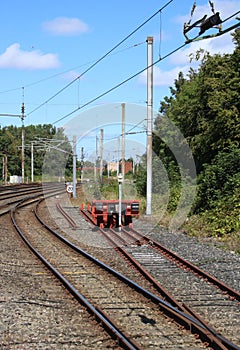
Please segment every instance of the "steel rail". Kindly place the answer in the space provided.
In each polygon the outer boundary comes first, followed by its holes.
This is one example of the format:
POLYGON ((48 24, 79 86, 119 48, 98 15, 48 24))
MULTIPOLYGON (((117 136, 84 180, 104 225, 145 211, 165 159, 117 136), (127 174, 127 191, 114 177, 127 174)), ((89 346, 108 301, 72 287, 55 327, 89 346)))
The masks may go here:
MULTIPOLYGON (((219 334, 213 329, 206 324, 203 324, 200 319, 195 317, 186 309, 183 311, 174 306, 152 293, 143 288, 128 278, 99 260, 95 258, 80 248, 76 246, 56 232, 43 221, 37 213, 36 209, 36 215, 40 222, 48 229, 57 237, 75 250, 97 264, 116 276, 123 281, 136 290, 150 299, 158 305, 163 312, 181 326, 182 326, 186 329, 191 331, 191 333, 196 334, 200 337, 203 342, 207 342, 211 345, 213 349, 220 350, 240 350, 237 346, 219 334)), ((105 230, 100 229, 101 233, 105 230)), ((114 246, 117 245, 113 242, 114 246)), ((184 306, 180 307, 184 309, 184 306)))
POLYGON ((75 230, 77 227, 77 225, 74 219, 64 210, 59 201, 56 203, 56 207, 58 210, 63 216, 71 225, 75 230))
POLYGON ((215 285, 224 292, 228 293, 231 297, 233 299, 237 299, 240 303, 240 292, 237 291, 232 288, 212 275, 206 272, 192 263, 186 260, 174 252, 153 239, 143 235, 143 234, 139 232, 134 229, 131 229, 131 231, 126 231, 132 238, 134 238, 139 241, 142 240, 146 242, 151 244, 151 247, 161 251, 162 253, 173 261, 177 262, 179 264, 183 267, 187 269, 189 269, 203 278, 207 279, 209 282, 214 284, 215 285), (140 238, 137 239, 135 235, 131 235, 131 232, 132 232, 140 238))
MULTIPOLYGON (((13 194, 12 191, 8 194, 7 193, 3 194, 0 194, 0 202, 4 200, 8 200, 9 199, 18 197, 26 195, 29 193, 33 193, 42 192, 42 193, 48 189, 48 187, 53 190, 59 187, 60 186, 55 186, 53 189, 52 185, 47 186, 47 188, 45 185, 45 189, 42 185, 40 186, 28 187, 22 188, 13 194)), ((11 204, 17 203, 19 200, 20 199, 16 199, 6 204, 0 205, 0 208, 5 206, 11 204)))
POLYGON ((96 226, 91 217, 89 211, 87 211, 83 209, 80 208, 80 212, 86 220, 94 226, 96 226))
MULTIPOLYGON (((185 304, 181 304, 148 272, 142 265, 123 248, 119 246, 116 246, 116 242, 109 236, 108 236, 104 230, 100 229, 105 238, 111 243, 115 250, 116 250, 128 260, 146 279, 150 281, 156 290, 163 294, 167 301, 177 308, 181 311, 190 315, 200 322, 207 331, 208 332, 212 334, 211 341, 215 341, 219 349, 239 349, 237 346, 227 339, 222 336, 197 314, 189 307, 185 304)), ((111 234, 117 235, 117 232, 110 228, 111 234)), ((121 231, 128 234, 128 231, 122 229, 121 231)), ((121 241, 124 241, 121 236, 121 241)))
POLYGON ((14 226, 21 237, 26 244, 30 249, 44 264, 61 282, 66 288, 75 298, 79 302, 86 307, 89 313, 93 315, 100 324, 115 338, 117 338, 118 342, 124 349, 131 350, 142 350, 141 346, 137 344, 134 340, 130 339, 126 332, 121 331, 110 317, 108 316, 99 308, 94 307, 57 269, 36 249, 33 246, 21 230, 16 221, 14 216, 15 210, 19 207, 17 206, 11 210, 11 219, 14 226))
POLYGON ((31 204, 32 203, 39 201, 39 198, 42 196, 46 197, 56 195, 54 194, 59 194, 63 192, 63 190, 57 190, 56 188, 49 191, 47 195, 42 192, 42 191, 38 194, 37 194, 30 196, 29 195, 25 197, 22 199, 18 199, 4 205, 0 206, 0 209, 6 207, 6 208, 4 211, 0 212, 0 216, 2 216, 8 213, 13 208, 9 207, 13 204, 18 203, 14 206, 18 206, 18 207, 31 204), (26 201, 30 201, 31 199, 31 202, 30 203, 26 201))

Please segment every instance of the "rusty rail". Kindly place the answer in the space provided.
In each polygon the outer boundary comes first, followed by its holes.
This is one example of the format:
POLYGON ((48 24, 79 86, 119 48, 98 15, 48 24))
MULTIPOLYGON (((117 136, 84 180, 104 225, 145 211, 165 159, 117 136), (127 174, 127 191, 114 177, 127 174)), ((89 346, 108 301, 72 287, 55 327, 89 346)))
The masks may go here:
POLYGON ((190 262, 186 260, 177 254, 153 239, 143 235, 143 234, 133 229, 132 229, 130 232, 126 231, 131 237, 136 239, 136 235, 138 236, 137 240, 139 241, 141 240, 147 243, 147 244, 151 244, 151 247, 156 249, 158 250, 167 257, 182 267, 189 270, 207 280, 215 285, 224 292, 228 293, 228 295, 233 299, 237 299, 240 303, 240 292, 237 291, 232 288, 212 275, 206 272, 190 262), (131 235, 131 232, 134 234, 135 235, 131 235))
MULTIPOLYGON (((163 295, 169 303, 179 310, 183 314, 192 316, 196 320, 200 323, 203 328, 195 328, 194 324, 190 323, 190 327, 188 328, 189 324, 183 324, 184 327, 189 330, 193 333, 197 333, 200 337, 209 343, 214 349, 231 350, 240 350, 237 346, 227 339, 223 337, 215 330, 210 326, 198 315, 185 304, 181 304, 160 284, 142 265, 123 248, 121 246, 117 246, 113 238, 109 235, 104 230, 100 229, 105 238, 112 244, 113 248, 126 258, 147 280, 151 282, 155 289, 163 295)), ((178 316, 173 313, 171 316, 175 321, 181 324, 179 321, 178 316)), ((117 232, 111 229, 112 230, 108 230, 112 235, 117 235, 117 232)), ((130 232, 128 231, 121 229, 127 234, 130 232)), ((121 241, 124 242, 123 238, 121 236, 121 241)), ((164 309, 165 312, 168 311, 164 309)))
POLYGON ((63 208, 60 203, 61 202, 57 202, 56 205, 56 207, 58 210, 71 225, 75 230, 77 227, 77 225, 74 219, 69 215, 68 214, 63 208))

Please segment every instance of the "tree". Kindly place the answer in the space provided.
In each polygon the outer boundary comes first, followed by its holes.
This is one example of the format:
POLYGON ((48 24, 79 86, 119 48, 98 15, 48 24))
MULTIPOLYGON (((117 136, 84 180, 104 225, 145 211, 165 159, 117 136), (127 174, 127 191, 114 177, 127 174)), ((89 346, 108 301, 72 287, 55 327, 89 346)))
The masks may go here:
POLYGON ((203 169, 203 164, 208 163, 220 152, 230 148, 234 145, 239 145, 240 135, 239 92, 240 83, 239 66, 239 29, 234 36, 234 42, 238 45, 232 55, 217 55, 211 56, 205 52, 198 73, 190 69, 187 80, 181 72, 178 78, 175 82, 175 87, 170 89, 171 93, 170 98, 166 97, 161 103, 160 112, 162 116, 165 116, 174 121, 180 129, 188 141, 194 156, 198 173, 203 169))
MULTIPOLYGON (((161 135, 168 134, 168 140, 176 140, 176 133, 164 127, 164 120, 170 119, 178 126, 188 142, 194 157, 198 176, 198 191, 193 213, 205 213, 213 224, 217 232, 239 232, 239 226, 236 222, 240 216, 239 196, 240 190, 240 155, 239 151, 240 141, 240 101, 239 97, 240 85, 240 73, 239 69, 240 53, 240 32, 238 28, 233 35, 233 40, 236 46, 233 53, 223 55, 217 54, 212 56, 207 52, 200 50, 196 53, 197 59, 202 57, 198 71, 190 70, 186 78, 180 72, 178 78, 170 89, 170 97, 166 96, 160 105, 159 115, 155 121, 155 135, 161 135)), ((163 142, 163 138, 153 135, 153 144, 154 152, 160 157, 169 173, 173 184, 177 184, 179 180, 176 158, 169 147, 163 142)))
MULTIPOLYGON (((22 128, 11 125, 12 126, 7 126, 0 129, 0 153, 8 155, 8 176, 17 175, 21 176, 21 151, 22 139, 21 141, 22 128)), ((33 125, 25 126, 25 175, 30 178, 31 176, 31 152, 30 145, 32 141, 37 142, 40 138, 51 139, 58 138, 64 141, 64 149, 70 153, 71 151, 71 147, 66 136, 65 137, 63 129, 57 129, 50 124, 39 125, 33 125)), ((46 155, 46 151, 41 146, 40 150, 34 147, 34 172, 35 176, 41 177, 43 168, 44 159, 46 155)), ((58 165, 59 155, 55 156, 52 155, 52 163, 49 162, 49 170, 52 172, 58 165)), ((68 176, 71 171, 72 163, 72 156, 68 154, 67 161, 65 158, 66 166, 66 172, 68 176)), ((2 162, 0 162, 0 171, 2 171, 2 162)))

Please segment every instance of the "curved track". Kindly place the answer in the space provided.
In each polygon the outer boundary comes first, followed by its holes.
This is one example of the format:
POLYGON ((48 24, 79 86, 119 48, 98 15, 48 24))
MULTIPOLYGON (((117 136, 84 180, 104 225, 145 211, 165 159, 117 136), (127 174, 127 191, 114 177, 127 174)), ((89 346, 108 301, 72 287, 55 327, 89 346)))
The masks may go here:
MULTIPOLYGON (((119 238, 114 244, 116 248, 125 245, 124 250, 133 257, 141 269, 146 270, 149 276, 148 281, 157 280, 157 284, 161 287, 161 278, 163 278, 165 288, 172 288, 177 303, 170 305, 171 300, 158 287, 158 292, 154 292, 153 286, 134 273, 134 282, 101 262, 79 247, 85 245, 72 243, 78 241, 84 221, 79 220, 79 211, 74 208, 65 208, 53 197, 54 204, 58 219, 53 226, 58 227, 58 233, 49 228, 45 221, 52 222, 51 218, 47 217, 43 202, 38 207, 38 215, 41 222, 41 226, 34 215, 34 203, 40 194, 27 195, 26 207, 21 197, 15 214, 12 208, 12 219, 24 241, 32 248, 46 266, 51 266, 53 272, 76 299, 88 309, 88 313, 101 323, 108 332, 104 334, 100 326, 94 328, 98 335, 101 345, 111 343, 110 348, 126 348, 130 349, 151 348, 161 348, 176 349, 176 346, 181 346, 185 349, 199 349, 204 348, 208 345, 215 349, 238 349, 238 330, 237 336, 233 326, 232 333, 226 332, 225 321, 216 326, 214 319, 209 321, 208 312, 217 313, 219 309, 210 309, 219 295, 219 286, 211 301, 206 305, 194 305, 194 299, 205 304, 208 297, 197 289, 202 284, 204 290, 203 278, 200 282, 192 281, 185 266, 181 263, 183 274, 182 282, 171 279, 182 274, 175 269, 180 266, 172 256, 170 260, 165 256, 160 258, 159 250, 152 250, 158 245, 152 240, 147 242, 141 237, 135 237, 140 233, 132 231, 110 233, 111 239, 116 233, 119 238), (203 338, 202 343, 183 331, 182 326, 203 338), (60 229, 62 220, 68 220, 70 235, 60 229), (191 310, 186 304, 190 305, 202 316, 197 320, 195 313, 191 314, 191 310), (187 289, 185 277, 193 289, 193 293, 187 289), (169 270, 164 260, 168 260, 171 266, 169 270), (203 323, 202 318, 208 319, 209 324, 203 323), (175 286, 182 293, 176 294, 175 286), (145 288, 139 287, 138 282, 147 287, 145 288), (194 295, 193 299, 189 298, 190 292, 194 295), (60 219, 59 213, 64 216, 60 219), (60 231, 63 236, 59 236, 60 231)), ((84 234, 85 239, 96 234, 99 240, 104 240, 103 235, 108 233, 104 231, 100 234, 91 230, 86 222, 85 224, 84 234)), ((120 259, 112 254, 113 250, 101 252, 104 261, 114 260, 119 269, 120 259)), ((240 312, 237 302, 223 296, 232 305, 237 305, 237 318, 240 312)), ((229 307, 226 303, 222 316, 229 317, 229 307)), ((120 270, 127 269, 126 256, 120 270)), ((126 276, 131 275, 130 270, 127 270, 126 276)), ((86 340, 91 338, 88 333, 86 340)), ((199 280, 198 276, 190 274, 199 280)), ((231 322, 235 317, 233 312, 231 322)), ((52 191, 49 196, 53 195, 52 191)))
MULTIPOLYGON (((127 341, 135 348, 159 348, 165 346, 165 348, 175 348, 176 341, 179 344, 184 342, 184 348, 199 349, 205 346, 180 329, 176 324, 169 321, 168 317, 163 315, 163 310, 167 308, 170 315, 170 312, 177 314, 176 320, 178 319, 179 324, 189 323, 197 329, 203 327, 195 320, 191 320, 191 316, 185 315, 163 301, 158 297, 153 295, 122 276, 81 250, 71 244, 70 247, 66 245, 67 241, 57 235, 52 235, 46 226, 37 226, 37 222, 34 223, 35 230, 32 229, 34 219, 32 208, 28 205, 22 213, 19 209, 15 215, 13 220, 17 225, 19 231, 24 232, 23 234, 30 243, 40 253, 42 261, 46 264, 46 259, 54 268, 54 272, 58 277, 63 274, 64 284, 69 289, 72 285, 71 293, 75 296, 81 295, 102 315, 107 318, 112 326, 118 325, 117 329, 122 335, 126 336, 124 348, 127 341), (163 334, 168 334, 167 341, 163 334), (121 332, 118 330, 120 325, 121 332)), ((118 339, 118 342, 123 342, 118 339)))
MULTIPOLYGON (((101 234, 111 243, 113 247, 139 271, 145 275, 152 282, 156 289, 160 291, 168 301, 182 310, 189 312, 203 322, 209 329, 221 339, 226 347, 238 349, 240 344, 239 331, 239 308, 240 292, 227 285, 215 277, 204 271, 151 238, 147 237, 133 229, 129 230, 122 228, 121 231, 117 230, 101 230, 101 234), (223 334, 226 340, 222 339, 223 334)), ((84 216, 91 221, 86 211, 84 216)))

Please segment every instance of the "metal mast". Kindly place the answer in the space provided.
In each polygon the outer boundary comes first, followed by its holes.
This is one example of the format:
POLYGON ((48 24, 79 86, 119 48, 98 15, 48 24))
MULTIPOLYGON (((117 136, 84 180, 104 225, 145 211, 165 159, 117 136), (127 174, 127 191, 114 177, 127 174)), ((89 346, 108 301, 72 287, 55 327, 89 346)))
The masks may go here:
POLYGON ((146 212, 147 216, 152 214, 152 133, 153 105, 153 37, 148 37, 147 40, 147 97, 147 179, 146 212))
POLYGON ((124 180, 125 174, 125 103, 122 103, 122 157, 121 168, 121 172, 124 180))
POLYGON ((25 140, 24 142, 25 136, 24 123, 24 119, 25 115, 24 114, 25 110, 24 101, 22 104, 21 111, 22 115, 21 113, 22 129, 22 183, 26 182, 24 180, 25 173, 24 175, 25 161, 24 156, 25 154, 25 149, 24 151, 25 144, 25 140))

